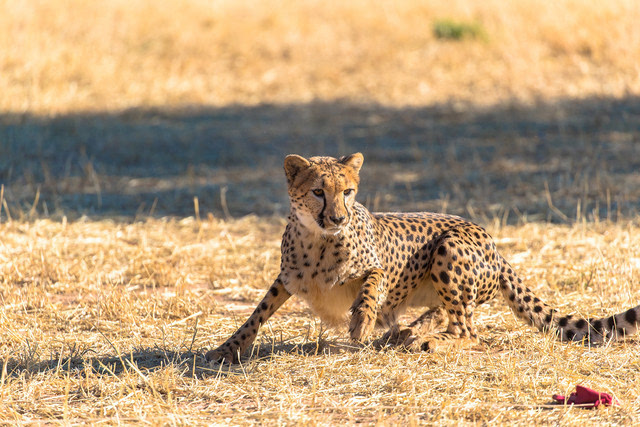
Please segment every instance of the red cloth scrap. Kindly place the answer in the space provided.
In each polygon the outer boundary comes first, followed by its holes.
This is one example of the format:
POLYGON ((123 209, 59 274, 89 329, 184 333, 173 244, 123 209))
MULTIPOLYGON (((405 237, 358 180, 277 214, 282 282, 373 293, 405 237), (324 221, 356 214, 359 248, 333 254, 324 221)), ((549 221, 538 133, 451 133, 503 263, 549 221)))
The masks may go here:
POLYGON ((602 404, 606 406, 614 405, 619 406, 619 402, 607 393, 601 392, 579 385, 576 386, 576 391, 572 393, 567 399, 562 395, 554 394, 552 397, 555 403, 571 405, 575 404, 587 408, 596 408, 602 404))

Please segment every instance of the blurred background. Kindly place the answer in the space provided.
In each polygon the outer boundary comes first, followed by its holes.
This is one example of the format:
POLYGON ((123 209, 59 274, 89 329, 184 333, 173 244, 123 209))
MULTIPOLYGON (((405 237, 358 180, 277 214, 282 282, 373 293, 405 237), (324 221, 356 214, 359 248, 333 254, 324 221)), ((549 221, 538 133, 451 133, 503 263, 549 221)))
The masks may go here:
POLYGON ((640 206, 640 2, 633 0, 482 1, 466 0, 297 1, 201 0, 113 0, 106 2, 75 0, 0 0, 0 182, 2 186, 0 219, 114 217, 128 220, 150 216, 186 216, 198 214, 229 218, 250 214, 283 216, 289 212, 282 163, 285 154, 340 156, 359 150, 366 156, 359 200, 372 210, 435 210, 458 214, 483 222, 614 220, 636 216, 640 206))

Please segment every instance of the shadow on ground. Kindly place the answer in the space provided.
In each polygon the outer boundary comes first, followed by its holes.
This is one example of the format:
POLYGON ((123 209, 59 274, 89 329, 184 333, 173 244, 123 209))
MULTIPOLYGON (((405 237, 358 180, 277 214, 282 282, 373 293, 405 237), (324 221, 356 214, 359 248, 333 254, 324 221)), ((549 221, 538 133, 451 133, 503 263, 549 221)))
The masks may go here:
MULTIPOLYGON (((217 363, 209 364, 204 357, 204 352, 194 352, 190 350, 178 351, 167 350, 159 347, 141 349, 116 356, 106 356, 94 357, 92 352, 65 356, 61 355, 47 360, 36 360, 32 357, 13 358, 6 361, 6 373, 11 376, 18 377, 24 373, 32 374, 43 372, 74 372, 84 376, 88 369, 93 375, 112 376, 120 375, 124 373, 144 374, 168 367, 172 367, 182 376, 203 378, 214 375, 223 375, 246 374, 246 368, 240 365, 233 365, 217 363)), ((304 356, 323 355, 358 351, 362 348, 342 341, 330 342, 323 339, 317 342, 295 343, 278 342, 266 342, 258 343, 242 357, 243 363, 254 362, 284 354, 292 354, 304 356)))
MULTIPOLYGON (((246 364, 284 355, 313 356, 360 352, 364 347, 350 343, 346 340, 320 340, 301 343, 273 342, 264 339, 242 355, 242 364, 215 363, 209 364, 204 357, 204 351, 196 352, 186 349, 182 351, 172 351, 157 347, 141 349, 115 356, 92 357, 91 353, 52 358, 48 360, 35 361, 29 358, 6 360, 6 374, 17 378, 24 373, 32 374, 43 372, 73 372, 86 376, 88 368, 92 375, 107 376, 116 376, 128 373, 143 375, 171 366, 180 376, 203 378, 211 376, 246 375, 247 371, 246 364)), ((385 349, 399 349, 393 345, 388 346, 381 338, 371 343, 376 351, 385 351, 385 349)), ((626 344, 637 346, 640 342, 640 337, 626 338, 626 344)), ((484 344, 490 346, 490 340, 484 344)))
POLYGON ((359 200, 373 210, 443 210, 487 222, 496 218, 507 221, 528 220, 572 221, 578 218, 616 218, 638 214, 640 200, 640 97, 601 99, 568 100, 528 107, 507 106, 471 111, 457 111, 447 105, 419 108, 392 108, 376 105, 359 105, 344 101, 289 105, 235 106, 221 108, 195 107, 176 109, 135 109, 114 113, 83 113, 41 118, 26 114, 0 114, 0 182, 5 185, 3 217, 22 218, 32 216, 113 216, 131 218, 138 216, 194 215, 194 196, 198 199, 200 213, 235 217, 252 213, 260 215, 286 215, 288 208, 281 162, 287 153, 340 155, 360 150, 366 156, 359 200))

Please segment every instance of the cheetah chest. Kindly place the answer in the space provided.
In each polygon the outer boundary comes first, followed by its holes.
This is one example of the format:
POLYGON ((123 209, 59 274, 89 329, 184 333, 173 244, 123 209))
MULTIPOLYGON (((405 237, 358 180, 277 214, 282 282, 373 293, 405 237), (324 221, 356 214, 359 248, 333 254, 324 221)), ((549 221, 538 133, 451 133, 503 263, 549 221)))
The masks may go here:
POLYGON ((315 242, 296 245, 295 254, 289 255, 289 263, 283 263, 283 271, 285 288, 291 293, 305 300, 315 314, 319 316, 323 321, 333 326, 344 325, 351 306, 356 298, 364 280, 363 260, 358 259, 357 251, 346 245, 344 239, 340 240, 329 239, 315 242))

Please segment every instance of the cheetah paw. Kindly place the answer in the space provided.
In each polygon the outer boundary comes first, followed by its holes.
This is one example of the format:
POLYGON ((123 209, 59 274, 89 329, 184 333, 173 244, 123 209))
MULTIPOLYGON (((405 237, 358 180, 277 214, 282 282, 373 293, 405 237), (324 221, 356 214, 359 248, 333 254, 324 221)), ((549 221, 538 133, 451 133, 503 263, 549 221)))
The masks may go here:
POLYGON ((219 363, 225 363, 234 364, 239 362, 239 349, 224 344, 219 347, 211 350, 206 353, 205 356, 206 361, 210 364, 219 363))
POLYGON ((411 348, 418 338, 415 332, 412 328, 405 328, 401 329, 394 327, 388 331, 379 339, 379 343, 383 346, 391 346, 398 347, 411 348))
POLYGON ((349 330, 351 339, 357 342, 361 342, 370 335, 374 328, 375 324, 375 318, 371 316, 365 314, 357 310, 353 315, 351 319, 349 330))

